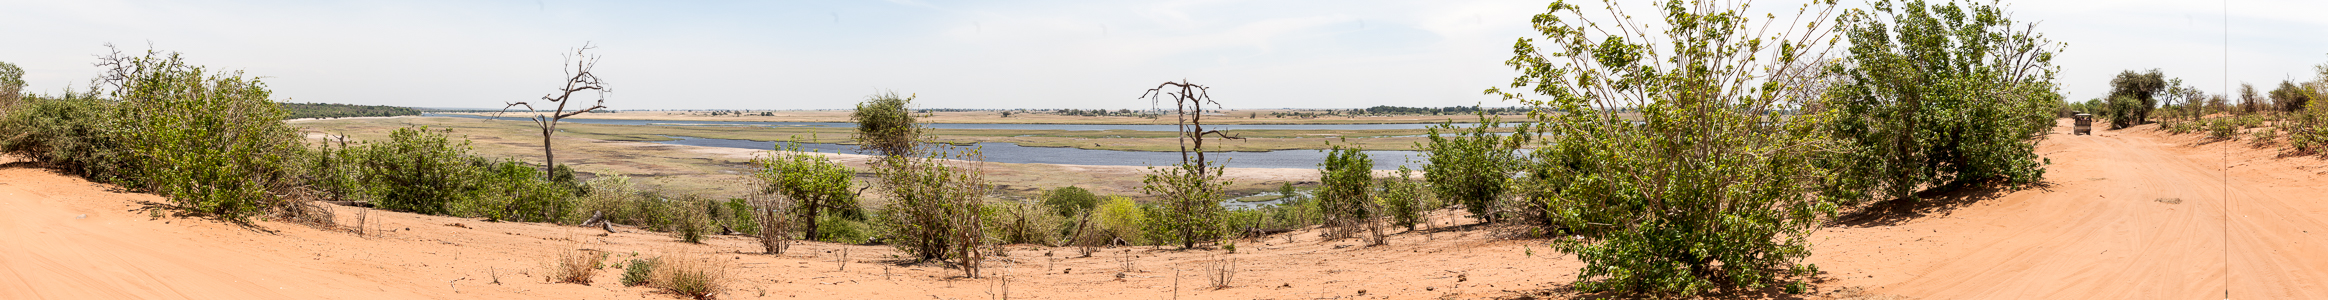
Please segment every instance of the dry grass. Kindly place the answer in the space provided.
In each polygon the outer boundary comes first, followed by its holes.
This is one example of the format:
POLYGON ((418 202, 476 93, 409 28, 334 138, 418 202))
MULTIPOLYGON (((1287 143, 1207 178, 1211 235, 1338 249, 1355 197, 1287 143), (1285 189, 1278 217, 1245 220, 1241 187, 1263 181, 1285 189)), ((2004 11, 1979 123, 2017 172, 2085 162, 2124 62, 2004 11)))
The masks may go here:
POLYGON ((698 299, 710 299, 730 288, 731 276, 729 261, 714 258, 708 255, 679 251, 673 251, 660 258, 651 271, 651 284, 655 287, 677 295, 698 299))
POLYGON ((571 247, 564 247, 552 259, 547 274, 550 280, 561 283, 572 283, 590 285, 596 272, 601 269, 606 258, 606 254, 598 251, 571 247))

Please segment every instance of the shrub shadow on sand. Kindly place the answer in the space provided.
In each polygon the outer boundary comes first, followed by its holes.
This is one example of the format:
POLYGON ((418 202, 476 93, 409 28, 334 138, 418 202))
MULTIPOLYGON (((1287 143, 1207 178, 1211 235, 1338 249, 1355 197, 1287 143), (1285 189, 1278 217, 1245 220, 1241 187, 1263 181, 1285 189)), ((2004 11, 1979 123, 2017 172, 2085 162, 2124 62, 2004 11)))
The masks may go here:
POLYGON ((1998 198, 2015 191, 2032 188, 2049 191, 2053 185, 2049 180, 2018 187, 2000 184, 1954 184, 1918 192, 1911 198, 1892 199, 1873 203, 1848 212, 1839 216, 1830 223, 1834 226, 1845 227, 1867 227, 1900 225, 1914 220, 1935 216, 1946 216, 1960 208, 1984 201, 1998 198))

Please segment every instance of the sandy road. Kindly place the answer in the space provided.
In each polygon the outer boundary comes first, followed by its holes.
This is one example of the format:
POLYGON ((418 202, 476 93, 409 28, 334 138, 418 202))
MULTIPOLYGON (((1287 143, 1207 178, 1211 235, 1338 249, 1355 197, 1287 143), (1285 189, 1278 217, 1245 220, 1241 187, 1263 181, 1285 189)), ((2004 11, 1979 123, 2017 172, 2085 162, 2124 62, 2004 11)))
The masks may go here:
POLYGON ((1973 196, 1978 202, 1933 216, 1889 225, 1829 229, 1812 261, 1831 268, 1844 285, 1871 286, 1876 293, 1927 299, 2222 299, 2227 282, 2233 299, 2328 299, 2328 219, 2328 186, 2314 170, 2321 162, 2310 157, 2273 158, 2271 149, 2251 149, 2243 142, 2234 144, 2227 155, 2221 143, 2209 144, 2191 137, 2161 135, 2145 127, 2078 137, 2055 133, 2039 150, 2054 162, 2047 173, 2048 186, 1996 196, 1973 196))

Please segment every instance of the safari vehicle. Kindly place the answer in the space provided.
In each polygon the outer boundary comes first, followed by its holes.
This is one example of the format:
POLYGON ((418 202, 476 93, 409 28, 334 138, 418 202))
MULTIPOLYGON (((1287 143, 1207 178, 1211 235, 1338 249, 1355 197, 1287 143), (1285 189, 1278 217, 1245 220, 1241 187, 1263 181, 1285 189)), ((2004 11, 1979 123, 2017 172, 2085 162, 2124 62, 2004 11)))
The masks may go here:
POLYGON ((2084 113, 2077 113, 2072 116, 2074 123, 2073 135, 2091 135, 2092 123, 2092 115, 2084 113))

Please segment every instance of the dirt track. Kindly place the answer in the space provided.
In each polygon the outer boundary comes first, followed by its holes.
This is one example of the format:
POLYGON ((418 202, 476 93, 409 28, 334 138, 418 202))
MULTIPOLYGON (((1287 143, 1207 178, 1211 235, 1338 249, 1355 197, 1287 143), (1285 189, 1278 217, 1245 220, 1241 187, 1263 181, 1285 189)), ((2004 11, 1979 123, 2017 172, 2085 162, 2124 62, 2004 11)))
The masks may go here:
POLYGON ((2214 143, 2188 136, 2165 136, 2144 127, 2073 137, 2058 129, 2039 151, 2052 160, 2046 187, 1997 195, 1952 195, 1916 209, 1929 214, 1892 225, 1827 229, 1812 260, 1839 280, 1833 286, 1869 286, 1876 293, 1935 299, 2221 299, 2225 284, 2224 211, 2226 181, 2230 188, 2229 267, 2231 296, 2237 299, 2328 299, 2328 226, 2328 187, 2321 176, 2322 161, 2312 157, 2275 158, 2276 150, 2251 148, 2244 142, 2214 143), (2225 159, 2233 164, 2225 181, 2225 159))
MULTIPOLYGON (((1887 206, 1889 213, 1860 215, 1816 235, 1813 262, 1826 272, 1813 298, 2020 299, 2220 299, 2226 280, 2237 299, 2328 299, 2328 193, 2327 164, 2314 157, 2276 157, 2275 151, 2231 144, 2226 182, 2224 145, 2185 136, 2163 136, 2143 127, 2088 136, 2052 135, 2039 150, 2053 161, 2043 188, 2007 192, 1976 191, 1940 196, 1920 204, 1887 206), (2225 278, 2225 184, 2230 187, 2229 278, 2225 278)), ((1000 291, 994 279, 949 279, 955 272, 932 266, 900 266, 886 263, 890 248, 809 243, 784 256, 752 255, 750 241, 724 236, 706 245, 684 245, 658 233, 625 232, 605 236, 578 228, 375 212, 370 237, 275 222, 257 222, 267 232, 209 221, 147 215, 133 210, 139 201, 162 201, 151 195, 108 192, 106 187, 16 163, 0 168, 0 234, 0 299, 347 299, 490 298, 671 299, 644 289, 613 284, 617 271, 600 272, 598 285, 548 284, 535 275, 549 252, 568 247, 604 250, 619 260, 638 252, 689 251, 732 257, 743 279, 725 298, 979 299, 1000 291), (842 272, 837 251, 844 248, 854 253, 842 272)), ((1578 263, 1525 241, 1498 240, 1478 231, 1399 234, 1388 247, 1341 247, 1355 242, 1319 242, 1313 232, 1243 243, 1240 253, 1116 248, 1092 258, 1068 258, 1074 250, 1013 246, 1011 259, 991 265, 1012 274, 1012 296, 1032 299, 1167 298, 1173 295, 1174 268, 1193 270, 1214 258, 1233 257, 1245 262, 1237 288, 1195 289, 1205 281, 1191 270, 1179 277, 1180 297, 1226 299, 1495 297, 1519 290, 1555 287, 1570 279, 1578 263), (1138 265, 1121 280, 1114 276, 1126 254, 1138 265)), ((340 219, 352 225, 355 209, 342 209, 340 219)))

